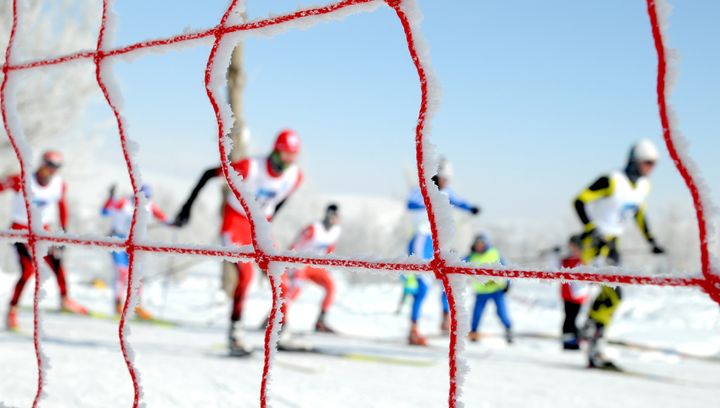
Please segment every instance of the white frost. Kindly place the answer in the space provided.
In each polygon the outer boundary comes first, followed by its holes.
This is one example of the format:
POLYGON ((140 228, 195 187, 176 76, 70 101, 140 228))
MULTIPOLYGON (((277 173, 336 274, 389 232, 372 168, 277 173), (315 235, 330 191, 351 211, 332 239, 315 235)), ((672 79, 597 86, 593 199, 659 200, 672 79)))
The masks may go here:
MULTIPOLYGON (((655 0, 659 25, 663 35, 664 48, 666 56, 667 70, 667 85, 665 91, 669 125, 673 141, 677 151, 678 155, 693 178, 700 194, 700 200, 705 210, 705 225, 709 239, 715 235, 715 231, 711 220, 715 219, 719 214, 718 209, 711 200, 711 196, 708 185, 701 176, 698 167, 691 157, 688 152, 688 142, 680 132, 676 115, 669 102, 672 89, 678 71, 677 67, 679 60, 677 51, 668 47, 668 38, 667 31, 669 24, 669 15, 671 11, 671 7, 666 0, 655 0)), ((711 256, 711 269, 714 274, 719 275, 717 259, 711 256)), ((710 241, 703 244, 709 245, 710 241)))
POLYGON ((457 338, 455 353, 457 371, 456 378, 457 391, 456 402, 456 407, 461 408, 464 406, 462 400, 463 388, 467 375, 470 371, 470 367, 463 354, 467 347, 467 335, 470 329, 470 314, 466 308, 467 302, 467 296, 470 285, 471 278, 461 275, 454 275, 449 277, 450 286, 451 286, 455 303, 454 313, 458 323, 456 334, 457 338))
MULTIPOLYGON (((273 287, 276 295, 274 301, 276 302, 275 311, 276 313, 273 322, 273 328, 270 336, 269 353, 269 365, 271 369, 277 350, 277 345, 282 324, 283 317, 282 306, 284 302, 284 298, 281 292, 281 278, 287 267, 287 265, 280 263, 271 263, 269 269, 268 274, 273 278, 272 282, 274 282, 273 287)), ((269 370, 267 374, 267 386, 266 390, 267 400, 267 407, 271 406, 270 399, 270 392, 272 380, 272 370, 269 370)))

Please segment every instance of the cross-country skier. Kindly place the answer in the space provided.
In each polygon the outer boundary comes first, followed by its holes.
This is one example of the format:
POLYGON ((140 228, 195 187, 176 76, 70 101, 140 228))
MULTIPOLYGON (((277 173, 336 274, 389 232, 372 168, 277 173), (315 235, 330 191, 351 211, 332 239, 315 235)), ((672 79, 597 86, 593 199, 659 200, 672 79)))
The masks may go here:
MULTIPOLYGON (((111 219, 111 236, 118 238, 126 239, 129 233, 135 206, 133 195, 119 198, 115 196, 115 188, 114 184, 109 190, 109 194, 100 214, 111 219)), ((123 309, 128 282, 129 255, 125 250, 112 251, 112 257, 114 274, 113 279, 113 287, 116 313, 121 314, 123 309)), ((167 218, 165 214, 155 203, 151 201, 152 193, 150 186, 144 184, 140 190, 147 200, 145 210, 160 222, 166 223, 167 218)), ((137 317, 143 320, 152 320, 152 315, 144 308, 139 301, 134 310, 137 317)))
MULTIPOLYGON (((425 260, 433 259, 433 245, 429 220, 421 192, 418 186, 410 195, 407 202, 407 208, 413 218, 415 225, 415 232, 408 246, 408 255, 417 256, 425 260)), ((403 277, 404 283, 404 293, 414 296, 411 314, 411 324, 408 339, 410 345, 427 345, 427 340, 419 333, 417 324, 421 313, 421 308, 429 286, 432 281, 428 278, 421 275, 409 274, 403 277)), ((432 178, 439 191, 447 196, 451 205, 457 208, 476 215, 480 212, 480 208, 458 197, 448 186, 453 174, 451 165, 446 159, 440 158, 437 172, 432 178)), ((449 329, 449 308, 446 295, 443 290, 441 299, 443 310, 443 319, 441 325, 441 330, 446 333, 449 329)))
MULTIPOLYGON (((469 335, 471 341, 476 342, 480 340, 479 328, 482 316, 487 302, 491 300, 495 303, 497 315, 505 329, 505 339, 508 344, 513 343, 512 325, 507 308, 505 298, 510 282, 506 279, 486 279, 472 282, 476 293, 476 298, 471 321, 471 329, 469 335)), ((465 261, 477 266, 498 265, 504 265, 505 262, 500 253, 490 242, 487 234, 479 234, 474 238, 471 248, 471 253, 466 257, 465 261)))
MULTIPOLYGON (((331 333, 335 332, 326 323, 325 316, 333 301, 335 292, 334 282, 326 269, 309 265, 298 269, 292 269, 287 273, 283 275, 283 282, 287 289, 286 300, 284 304, 283 316, 287 316, 287 309, 292 301, 296 299, 300 292, 303 281, 309 280, 320 286, 326 291, 314 329, 319 332, 331 333)), ((323 219, 304 228, 300 234, 291 245, 290 249, 298 252, 311 254, 328 253, 333 252, 341 234, 339 207, 335 204, 330 204, 326 209, 323 219)))
MULTIPOLYGON (((50 149, 42 155, 41 163, 35 172, 30 176, 28 189, 31 193, 32 201, 31 206, 35 208, 34 216, 39 218, 40 223, 47 232, 59 227, 61 231, 66 231, 68 223, 68 212, 65 198, 67 189, 66 184, 57 173, 63 163, 63 157, 61 153, 50 149)), ((21 275, 14 289, 10 302, 7 318, 7 328, 11 330, 18 330, 17 313, 17 306, 26 283, 35 273, 32 262, 30 249, 26 243, 14 243, 20 265, 21 275)), ((58 247, 51 247, 44 259, 56 276, 61 298, 61 309, 68 312, 83 314, 87 314, 88 310, 69 297, 65 273, 62 263, 62 249, 58 247)), ((0 180, 0 191, 11 189, 14 193, 11 212, 11 230, 28 230, 28 220, 25 203, 21 186, 21 177, 19 173, 0 180)))
MULTIPOLYGON (((574 202, 576 212, 585 229, 582 238, 582 247, 581 259, 584 264, 603 264, 620 265, 620 256, 617 245, 618 238, 624 233, 628 219, 633 219, 650 246, 653 254, 661 254, 665 251, 656 242, 650 231, 645 212, 645 201, 650 189, 648 177, 652 172, 659 157, 658 148, 649 140, 645 139, 633 144, 625 169, 601 176, 578 195, 574 202)), ((603 286, 591 305, 588 320, 588 340, 589 344, 588 367, 616 369, 618 368, 602 354, 599 343, 621 300, 622 295, 620 287, 603 286)))
MULTIPOLYGON (((295 163, 300 150, 300 138, 293 130, 282 130, 277 136, 272 152, 268 156, 247 158, 231 163, 231 167, 242 176, 244 187, 251 192, 267 219, 271 220, 276 213, 299 186, 302 180, 302 172, 295 163)), ((240 262, 236 264, 238 275, 238 282, 234 293, 229 332, 229 345, 231 354, 241 356, 250 353, 251 348, 243 342, 241 320, 245 297, 253 275, 252 262, 240 262)), ((240 246, 252 244, 250 222, 238 200, 231 191, 227 196, 223 212, 223 220, 220 233, 224 243, 240 246)), ((176 217, 174 224, 181 227, 189 221, 192 206, 200 191, 210 179, 223 175, 221 167, 216 167, 205 171, 176 217)))
MULTIPOLYGON (((561 285, 561 295, 564 305, 564 320, 562 328, 562 345, 564 350, 579 350, 579 331, 576 322, 577 317, 581 309, 589 294, 589 288, 587 284, 576 282, 563 282, 561 285)), ((573 235, 568 242, 568 255, 561 260, 561 267, 568 269, 576 267, 581 264, 581 257, 582 239, 580 235, 573 235)))

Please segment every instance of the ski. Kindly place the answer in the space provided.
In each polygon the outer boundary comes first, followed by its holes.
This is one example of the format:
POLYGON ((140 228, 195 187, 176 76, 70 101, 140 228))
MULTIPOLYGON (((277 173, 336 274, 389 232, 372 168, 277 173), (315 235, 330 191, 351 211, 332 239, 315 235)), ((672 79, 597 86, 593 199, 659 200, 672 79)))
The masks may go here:
POLYGON ((636 370, 628 369, 614 365, 611 367, 588 367, 587 370, 607 373, 611 375, 621 375, 651 381, 678 385, 687 386, 710 387, 714 388, 718 385, 703 382, 663 375, 650 373, 636 370))
POLYGON ((290 353, 303 353, 314 354, 345 359, 351 361, 368 362, 408 366, 425 367, 434 365, 436 361, 427 359, 395 356, 390 353, 382 352, 364 351, 327 346, 320 346, 310 345, 296 347, 290 346, 278 347, 279 351, 290 353))
MULTIPOLYGON (((100 320, 116 321, 120 321, 120 315, 106 313, 89 310, 87 314, 76 313, 62 309, 42 309, 42 313, 53 315, 60 315, 84 317, 100 320)), ((134 323, 139 323, 170 328, 184 326, 184 323, 159 318, 143 319, 134 316, 128 319, 134 323)), ((22 307, 21 310, 27 312, 32 313, 32 308, 22 307)))
POLYGON ((611 340, 613 339, 607 341, 608 344, 634 350, 648 352, 658 352, 669 355, 681 357, 681 358, 720 363, 720 354, 706 355, 697 354, 684 352, 670 347, 657 346, 632 342, 621 340, 611 340))
MULTIPOLYGON (((720 363, 720 354, 711 354, 713 355, 689 353, 670 347, 652 345, 617 339, 609 339, 605 342, 610 345, 638 351, 649 352, 656 352, 688 359, 703 361, 707 361, 720 363)), ((539 332, 520 332, 513 335, 517 338, 548 340, 553 340, 560 341, 560 336, 554 334, 539 332)), ((489 338, 502 337, 501 333, 482 333, 480 338, 489 338)))
MULTIPOLYGON (((428 359, 395 356, 390 353, 374 353, 371 351, 364 351, 338 348, 326 346, 313 346, 315 345, 293 347, 289 344, 284 346, 278 346, 278 352, 290 354, 312 354, 344 359, 352 361, 380 363, 386 364, 407 366, 424 367, 435 365, 436 361, 428 359)), ((242 357, 254 357, 258 352, 261 353, 265 350, 262 348, 255 348, 252 352, 241 356, 232 356, 227 354, 228 357, 242 357)), ((227 344, 215 344, 212 349, 223 349, 227 348, 227 344)), ((281 366, 287 364, 276 359, 274 363, 281 366)))
MULTIPOLYGON (((239 353, 235 354, 231 352, 219 353, 210 353, 211 356, 216 357, 244 360, 251 360, 249 359, 257 360, 264 355, 264 348, 260 347, 256 347, 247 353, 239 353)), ((278 360, 277 358, 273 361, 273 365, 291 370, 308 374, 315 374, 320 372, 321 370, 315 367, 282 360, 278 360)), ((214 351, 215 350, 227 349, 227 345, 218 343, 213 346, 214 351)))
POLYGON ((254 350, 235 349, 231 349, 228 353, 228 356, 234 358, 245 358, 249 357, 253 355, 254 350))

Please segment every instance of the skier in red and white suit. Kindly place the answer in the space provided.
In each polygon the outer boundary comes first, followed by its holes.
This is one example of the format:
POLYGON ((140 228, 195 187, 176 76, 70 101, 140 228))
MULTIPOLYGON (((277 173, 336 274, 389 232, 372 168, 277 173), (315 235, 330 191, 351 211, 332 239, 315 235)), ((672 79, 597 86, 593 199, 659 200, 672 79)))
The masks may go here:
MULTIPOLYGON (((283 205, 288 197, 298 188, 302 180, 302 172, 295 163, 300 150, 300 138, 293 130, 282 130, 278 135, 271 155, 264 157, 247 158, 231 163, 232 168, 242 176, 244 187, 252 193, 257 203, 269 221, 283 205)), ((240 322, 246 293, 253 275, 252 263, 240 261, 237 265, 238 275, 238 283, 234 293, 229 338, 231 353, 239 355, 247 354, 251 351, 242 341, 242 328, 240 322)), ((227 197, 223 212, 223 220, 221 230, 221 237, 224 243, 240 246, 252 244, 250 223, 240 203, 231 191, 227 197)), ((223 175, 221 167, 207 169, 198 182, 175 219, 174 225, 183 226, 189 221, 192 205, 200 191, 210 179, 223 175)))
MULTIPOLYGON (((39 217, 44 229, 48 231, 59 226, 61 230, 65 231, 68 223, 68 215, 65 197, 67 186, 60 176, 56 174, 62 165, 63 159, 61 153, 54 151, 48 151, 43 154, 41 164, 30 178, 29 188, 32 198, 32 205, 37 210, 33 213, 39 217)), ((25 285, 35 272, 33 267, 30 248, 25 243, 15 243, 21 269, 21 275, 14 289, 10 302, 7 318, 7 329, 16 331, 18 327, 17 316, 17 307, 25 285)), ((12 200, 11 221, 11 230, 28 230, 28 219, 21 184, 21 175, 15 174, 0 180, 0 191, 11 190, 15 193, 12 200)), ((87 309, 77 303, 68 296, 67 284, 61 258, 61 250, 56 247, 51 247, 44 259, 56 276, 61 298, 61 308, 66 311, 83 314, 88 314, 87 309)))
MULTIPOLYGON (((133 195, 119 198, 115 196, 115 184, 109 189, 109 195, 101 211, 101 215, 111 219, 111 237, 126 239, 130 230, 135 207, 133 195)), ((114 270, 113 287, 116 313, 121 315, 124 306, 129 277, 129 266, 130 262, 129 255, 124 249, 111 252, 114 270)), ((167 218, 164 212, 152 201, 152 190, 149 185, 142 185, 140 191, 148 200, 144 210, 159 222, 166 223, 167 218)), ((134 310, 137 317, 143 320, 153 320, 152 314, 142 306, 142 302, 138 298, 138 303, 134 310)))
MULTIPOLYGON (((283 275, 283 284, 286 288, 286 300, 283 305, 283 316, 287 316, 287 309, 290 303, 297 298, 301 290, 302 281, 309 280, 320 286, 326 291, 315 327, 315 331, 330 333, 335 332, 325 323, 325 316, 334 299, 335 291, 334 283, 328 271, 324 269, 308 265, 299 269, 292 269, 287 273, 283 275)), ((339 221, 338 205, 330 204, 326 209, 323 219, 308 226, 303 230, 290 247, 291 250, 308 254, 333 253, 341 233, 339 221)))

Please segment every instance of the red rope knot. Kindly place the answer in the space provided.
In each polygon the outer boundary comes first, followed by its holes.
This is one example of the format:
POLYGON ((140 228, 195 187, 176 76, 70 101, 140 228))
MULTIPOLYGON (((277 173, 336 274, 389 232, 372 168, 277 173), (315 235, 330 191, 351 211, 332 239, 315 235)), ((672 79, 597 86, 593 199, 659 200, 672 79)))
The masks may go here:
POLYGON ((93 62, 97 65, 99 65, 101 61, 105 58, 105 52, 99 49, 97 49, 93 57, 93 62))
POLYGON ((256 255, 256 262, 261 271, 263 271, 267 273, 269 273, 269 267, 270 261, 267 256, 263 253, 256 255))
POLYGON ((720 276, 714 274, 710 274, 710 275, 706 277, 704 282, 701 285, 711 298, 711 299, 720 304, 720 276))
POLYGON ((124 244, 125 249, 129 251, 132 247, 132 250, 134 250, 134 244, 130 235, 127 235, 129 236, 125 239, 124 244))
POLYGON ((402 2, 402 0, 385 0, 385 1, 390 7, 394 9, 398 9, 400 6, 402 2))
POLYGON ((222 24, 221 24, 217 26, 211 31, 213 32, 213 36, 218 40, 220 40, 225 34, 226 26, 222 24))
POLYGON ((446 273, 445 271, 446 267, 444 260, 443 260, 439 258, 434 258, 430 263, 430 265, 437 280, 442 280, 446 273))

